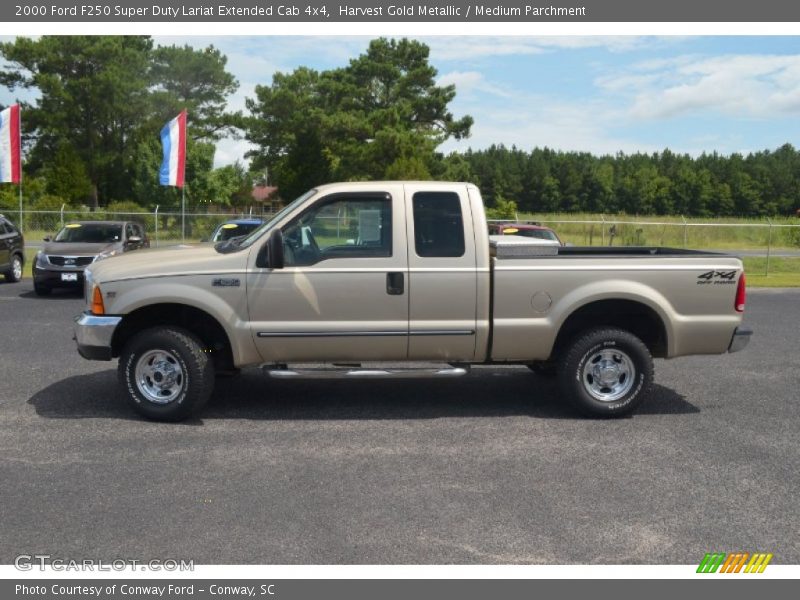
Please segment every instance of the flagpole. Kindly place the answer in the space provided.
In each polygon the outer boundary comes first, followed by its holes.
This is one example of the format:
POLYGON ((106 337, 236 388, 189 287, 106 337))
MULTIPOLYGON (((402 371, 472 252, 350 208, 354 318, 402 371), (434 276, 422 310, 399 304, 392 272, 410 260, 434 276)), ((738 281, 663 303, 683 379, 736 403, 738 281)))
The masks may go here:
POLYGON ((19 197, 19 225, 20 231, 24 232, 23 215, 23 202, 22 179, 23 181, 22 172, 22 149, 21 134, 22 130, 21 125, 21 107, 17 110, 18 118, 19 151, 19 181, 18 185, 19 197))
POLYGON ((182 194, 182 243, 185 243, 185 186, 181 186, 182 194))

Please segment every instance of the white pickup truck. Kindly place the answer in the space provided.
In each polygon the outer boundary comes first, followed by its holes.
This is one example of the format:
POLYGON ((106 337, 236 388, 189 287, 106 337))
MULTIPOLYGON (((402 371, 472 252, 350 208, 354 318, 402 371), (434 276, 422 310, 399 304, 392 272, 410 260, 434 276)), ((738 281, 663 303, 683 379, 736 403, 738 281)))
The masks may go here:
POLYGON ((653 378, 653 358, 740 351, 752 332, 741 325, 745 300, 744 268, 738 258, 716 253, 660 248, 563 247, 512 236, 489 238, 480 191, 472 184, 431 182, 372 182, 323 185, 302 195, 252 234, 214 245, 198 244, 135 252, 97 262, 86 269, 86 311, 75 319, 75 337, 82 357, 105 361, 119 356, 119 377, 132 407, 150 419, 180 420, 201 408, 212 393, 216 375, 260 364, 274 377, 330 377, 454 376, 466 374, 472 364, 518 364, 559 378, 564 399, 589 416, 619 416, 631 412, 646 396, 653 378), (425 368, 404 367, 403 363, 427 363, 425 368))

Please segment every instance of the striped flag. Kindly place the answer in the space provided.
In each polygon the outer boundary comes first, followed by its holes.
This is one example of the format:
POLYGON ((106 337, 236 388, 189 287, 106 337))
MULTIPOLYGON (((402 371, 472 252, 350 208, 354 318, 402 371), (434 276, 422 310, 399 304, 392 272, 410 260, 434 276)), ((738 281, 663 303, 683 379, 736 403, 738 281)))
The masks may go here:
POLYGON ((167 123, 161 131, 161 138, 163 149, 163 160, 159 174, 159 183, 163 185, 174 186, 182 188, 184 185, 187 111, 183 110, 178 116, 167 123))
POLYGON ((21 177, 21 151, 20 128, 20 105, 15 104, 0 112, 0 182, 20 183, 21 177))

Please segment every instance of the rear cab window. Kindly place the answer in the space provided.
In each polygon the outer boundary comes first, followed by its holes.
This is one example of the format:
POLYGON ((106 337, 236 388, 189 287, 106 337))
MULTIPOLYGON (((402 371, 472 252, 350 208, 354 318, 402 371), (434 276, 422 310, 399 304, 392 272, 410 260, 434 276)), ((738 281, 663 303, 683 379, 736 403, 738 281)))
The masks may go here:
POLYGON ((412 198, 414 226, 414 242, 416 255, 424 258, 443 257, 462 257, 465 253, 464 224, 460 200, 458 194, 451 192, 441 192, 428 191, 415 193, 412 198))

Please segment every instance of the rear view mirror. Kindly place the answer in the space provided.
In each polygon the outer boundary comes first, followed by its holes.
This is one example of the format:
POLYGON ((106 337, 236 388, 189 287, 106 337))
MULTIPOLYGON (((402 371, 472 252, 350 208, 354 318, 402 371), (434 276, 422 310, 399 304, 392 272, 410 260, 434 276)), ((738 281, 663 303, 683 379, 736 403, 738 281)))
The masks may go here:
POLYGON ((267 240, 262 246, 257 257, 256 266, 260 268, 281 269, 284 267, 283 235, 281 229, 275 229, 269 236, 267 240))
POLYGON ((45 236, 43 239, 44 242, 49 242, 51 241, 51 237, 49 236, 45 236))

